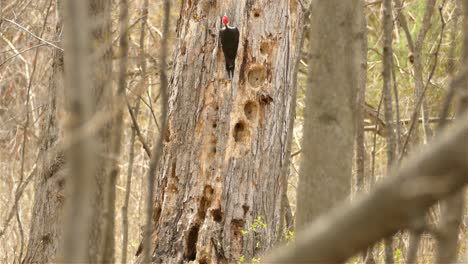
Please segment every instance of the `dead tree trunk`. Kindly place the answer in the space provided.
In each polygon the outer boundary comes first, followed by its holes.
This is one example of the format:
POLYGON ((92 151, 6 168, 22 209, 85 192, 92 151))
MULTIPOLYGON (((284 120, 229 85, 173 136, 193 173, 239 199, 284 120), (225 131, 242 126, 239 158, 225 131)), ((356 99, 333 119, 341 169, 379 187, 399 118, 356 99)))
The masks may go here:
MULTIPOLYGON (((176 263, 197 260, 203 263, 219 263, 232 262, 243 258, 247 261, 273 244, 281 233, 278 227, 283 186, 281 182, 289 156, 287 150, 291 135, 290 127, 296 68, 302 34, 302 24, 303 8, 299 1, 238 1, 233 0, 214 3, 210 1, 183 1, 177 26, 178 42, 174 56, 175 63, 169 87, 168 129, 166 133, 164 151, 156 181, 153 219, 155 227, 151 239, 152 262, 163 263, 176 263), (240 30, 240 38, 233 81, 228 81, 218 35, 222 17, 225 13, 240 30)), ((144 254, 137 253, 140 263, 144 254)))

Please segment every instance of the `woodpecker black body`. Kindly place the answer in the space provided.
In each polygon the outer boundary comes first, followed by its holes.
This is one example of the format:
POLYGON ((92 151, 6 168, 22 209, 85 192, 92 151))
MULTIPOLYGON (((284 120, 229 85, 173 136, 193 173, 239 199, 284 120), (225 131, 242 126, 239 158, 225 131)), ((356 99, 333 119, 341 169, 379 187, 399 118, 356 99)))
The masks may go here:
POLYGON ((223 24, 219 34, 223 52, 225 57, 226 69, 228 75, 228 79, 232 79, 234 74, 235 66, 235 61, 237 53, 238 46, 239 40, 239 30, 235 27, 229 26, 228 16, 224 16, 222 20, 223 24))

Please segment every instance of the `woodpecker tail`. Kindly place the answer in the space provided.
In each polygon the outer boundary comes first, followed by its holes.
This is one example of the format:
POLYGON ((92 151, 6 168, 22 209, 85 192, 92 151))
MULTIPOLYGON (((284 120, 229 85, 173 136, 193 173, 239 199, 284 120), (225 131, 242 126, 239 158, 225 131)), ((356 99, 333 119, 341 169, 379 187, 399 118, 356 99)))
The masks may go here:
POLYGON ((229 81, 230 79, 231 81, 234 75, 235 64, 234 63, 232 64, 226 64, 226 69, 229 81))

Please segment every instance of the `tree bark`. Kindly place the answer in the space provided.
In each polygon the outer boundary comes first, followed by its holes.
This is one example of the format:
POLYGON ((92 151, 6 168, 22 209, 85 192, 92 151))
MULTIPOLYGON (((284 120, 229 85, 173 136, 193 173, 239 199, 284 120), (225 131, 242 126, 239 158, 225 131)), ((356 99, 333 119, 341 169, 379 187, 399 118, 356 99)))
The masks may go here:
MULTIPOLYGON (((396 158, 396 137, 394 127, 394 123, 393 102, 391 90, 392 77, 392 62, 393 58, 392 39, 393 37, 392 0, 383 0, 383 39, 384 44, 383 51, 383 90, 382 90, 384 106, 384 114, 388 132, 387 141, 387 171, 394 165, 396 158)), ((385 263, 387 264, 394 263, 393 250, 393 237, 389 237, 385 238, 385 263)))
POLYGON ((314 1, 311 7, 310 56, 308 88, 306 92, 306 102, 302 159, 297 196, 297 211, 296 216, 297 230, 304 228, 307 224, 339 202, 348 198, 351 190, 352 164, 354 137, 356 122, 356 101, 359 79, 361 58, 359 57, 363 35, 357 38, 357 33, 363 29, 357 27, 359 21, 355 13, 360 6, 358 0, 348 1, 333 1, 314 1))
MULTIPOLYGON (((288 158, 287 146, 291 133, 290 127, 296 69, 302 34, 302 24, 303 8, 299 1, 225 1, 214 4, 207 0, 197 2, 183 1, 180 17, 177 24, 178 42, 175 50, 173 74, 169 83, 169 99, 168 128, 166 132, 164 151, 156 177, 155 197, 153 219, 154 229, 151 236, 151 251, 152 261, 158 263, 187 262, 197 260, 202 263, 218 263, 233 262, 242 258, 247 261, 272 245, 280 234, 278 227, 283 186, 281 181, 288 158), (219 42, 220 16, 226 14, 231 18, 231 24, 238 26, 241 33, 233 81, 227 80, 223 55, 219 42)), ((139 251, 137 262, 142 262, 144 254, 139 251)))
POLYGON ((359 77, 358 82, 359 82, 356 100, 357 109, 356 114, 356 190, 360 193, 365 191, 365 162, 366 154, 364 142, 365 140, 365 129, 364 131, 365 124, 364 120, 365 106, 365 100, 367 77, 367 51, 368 47, 367 36, 367 24, 365 10, 365 1, 360 1, 360 8, 357 13, 359 17, 356 19, 358 34, 361 40, 358 51, 360 64, 359 77))
MULTIPOLYGON (((62 236, 60 228, 62 223, 61 212, 65 196, 64 192, 65 176, 65 162, 64 153, 56 151, 60 136, 60 128, 59 117, 63 112, 63 52, 57 49, 53 50, 52 72, 49 81, 49 85, 47 93, 48 106, 45 120, 41 125, 41 129, 42 133, 41 138, 38 172, 35 178, 35 193, 31 224, 28 243, 25 258, 21 261, 24 263, 47 263, 54 262, 60 240, 62 236)), ((61 33, 63 26, 61 12, 60 10, 57 14, 55 29, 57 35, 61 33)))
MULTIPOLYGON (((361 41, 358 47, 358 57, 360 61, 360 65, 358 90, 356 100, 357 109, 356 114, 356 154, 355 158, 356 174, 356 183, 355 194, 360 194, 365 192, 366 175, 365 168, 366 161, 365 138, 365 124, 364 120, 365 116, 366 103, 365 98, 367 82, 367 52, 368 48, 367 31, 366 6, 366 2, 363 0, 359 2, 360 8, 358 9, 356 21, 357 25, 358 35, 361 41)), ((375 263, 373 253, 373 248, 372 246, 363 252, 362 257, 365 264, 375 263)))
MULTIPOLYGON (((84 259, 88 262, 94 263, 98 261, 102 236, 104 208, 104 186, 110 174, 110 156, 103 153, 111 153, 111 134, 113 115, 111 108, 112 99, 109 78, 111 74, 110 19, 110 1, 104 0, 91 1, 87 7, 91 29, 88 42, 84 52, 92 67, 88 75, 92 99, 83 101, 91 115, 84 115, 80 122, 72 113, 74 105, 65 111, 62 106, 73 101, 70 87, 73 82, 63 83, 64 57, 60 51, 55 50, 52 75, 49 88, 49 107, 46 121, 43 125, 43 141, 41 149, 41 167, 37 176, 35 188, 36 192, 29 240, 24 263, 44 263, 60 261, 71 259, 84 259), (65 201, 72 197, 77 201, 85 200, 87 204, 80 209, 91 206, 89 218, 90 226, 84 227, 88 220, 84 223, 76 218, 67 218, 68 234, 63 233, 64 218, 62 217, 65 201), (91 175, 77 175, 78 163, 70 164, 70 160, 74 158, 80 159, 84 157, 73 156, 72 152, 78 149, 70 150, 91 137, 93 141, 91 155, 84 160, 92 160, 95 166, 90 169, 91 175), (80 180, 84 182, 84 178, 90 178, 93 191, 86 188, 91 195, 86 196, 86 192, 77 192, 75 197, 65 191, 65 187, 70 190, 77 187, 80 180), (84 237, 84 258, 79 251, 81 237, 84 237), (88 230, 89 232, 80 232, 78 236, 76 230, 88 230), (77 128, 70 130, 65 130, 66 126, 77 128), (71 173, 75 173, 75 178, 70 177, 71 173), (67 236, 64 243, 60 243, 67 236), (63 134, 69 135, 66 139, 63 134)), ((71 70, 70 64, 77 62, 71 59, 71 53, 67 53, 65 61, 71 70)), ((59 18, 56 30, 57 34, 62 33, 62 22, 59 18)), ((65 31, 65 38, 70 38, 79 31, 65 31)), ((76 215, 80 211, 76 208, 70 208, 68 216, 76 215)), ((64 8, 57 7, 58 16, 63 17, 64 8)), ((84 25, 80 24, 80 32, 84 25)), ((67 48, 69 52, 74 49, 67 48)))

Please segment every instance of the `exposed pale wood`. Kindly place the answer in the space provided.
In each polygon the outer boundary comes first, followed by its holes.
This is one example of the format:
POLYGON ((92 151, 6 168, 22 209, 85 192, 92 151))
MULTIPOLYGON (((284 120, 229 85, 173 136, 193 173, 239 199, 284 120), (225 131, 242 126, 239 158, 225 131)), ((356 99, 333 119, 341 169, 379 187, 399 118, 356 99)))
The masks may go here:
MULTIPOLYGON (((283 186, 281 182, 289 156, 287 152, 287 143, 291 135, 290 125, 296 68, 302 34, 302 7, 298 1, 218 1, 214 6, 211 1, 183 1, 177 29, 178 41, 175 49, 173 74, 169 84, 169 105, 168 128, 166 132, 164 152, 157 174, 153 219, 155 226, 152 236, 151 254, 155 263, 188 262, 195 259, 203 263, 235 262, 243 255, 247 262, 255 255, 272 246, 281 232, 277 228, 280 218, 280 210, 283 186), (224 14, 230 16, 232 24, 238 26, 241 34, 233 82, 227 80, 218 34, 221 25, 220 17, 224 14), (258 234, 249 229, 259 215, 267 226, 258 228, 258 234), (244 229, 248 234, 242 235, 244 229)), ((141 262, 144 254, 140 254, 136 262, 141 262)))

